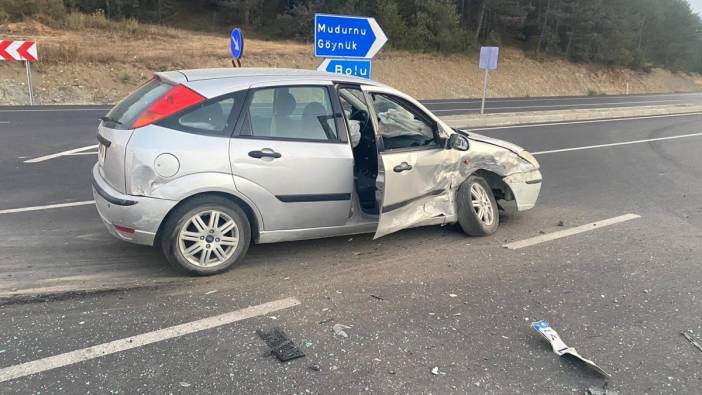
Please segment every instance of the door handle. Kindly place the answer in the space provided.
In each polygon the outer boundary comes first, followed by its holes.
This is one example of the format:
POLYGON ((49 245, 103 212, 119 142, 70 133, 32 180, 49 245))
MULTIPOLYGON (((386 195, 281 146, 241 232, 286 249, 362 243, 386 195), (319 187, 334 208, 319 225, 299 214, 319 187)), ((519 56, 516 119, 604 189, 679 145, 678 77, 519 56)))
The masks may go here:
POLYGON ((406 162, 402 162, 402 163, 394 167, 394 172, 399 173, 411 170, 413 167, 407 163, 406 162))
POLYGON ((253 158, 259 159, 264 158, 275 158, 273 159, 281 158, 282 155, 280 153, 269 150, 268 151, 264 151, 258 150, 260 151, 252 151, 248 153, 249 156, 253 158))

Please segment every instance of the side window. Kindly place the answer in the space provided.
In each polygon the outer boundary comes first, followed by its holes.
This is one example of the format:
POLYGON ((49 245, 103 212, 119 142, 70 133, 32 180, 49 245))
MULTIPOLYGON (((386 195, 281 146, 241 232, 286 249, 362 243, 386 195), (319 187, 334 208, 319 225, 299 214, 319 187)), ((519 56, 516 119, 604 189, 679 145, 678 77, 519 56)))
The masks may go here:
POLYGON ((254 91, 246 114, 248 117, 242 128, 241 134, 255 137, 289 139, 316 140, 338 140, 334 114, 329 94, 329 90, 325 87, 283 87, 259 89, 254 91))
POLYGON ((160 123, 163 126, 182 131, 193 133, 228 137, 236 121, 233 111, 240 107, 245 96, 244 92, 213 99, 199 105, 194 108, 170 118, 160 123))
MULTIPOLYGON (((339 94, 339 98, 344 112, 350 139, 353 149, 358 146, 364 133, 367 133, 366 129, 371 125, 370 121, 369 110, 363 92, 358 88, 343 87, 338 90, 339 94)), ((370 134, 374 133, 371 128, 370 134)))
POLYGON ((431 121, 422 115, 421 111, 410 104, 401 99, 382 94, 372 94, 374 108, 378 119, 378 123, 383 142, 384 149, 396 149, 416 147, 429 147, 438 145, 435 136, 436 124, 431 121))

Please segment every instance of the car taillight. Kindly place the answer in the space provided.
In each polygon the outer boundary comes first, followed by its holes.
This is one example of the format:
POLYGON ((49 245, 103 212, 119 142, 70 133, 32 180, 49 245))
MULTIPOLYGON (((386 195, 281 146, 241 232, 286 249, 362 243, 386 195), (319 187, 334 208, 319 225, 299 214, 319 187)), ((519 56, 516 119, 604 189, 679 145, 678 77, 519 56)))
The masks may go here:
POLYGON ((187 108, 205 102, 206 98, 189 88, 183 85, 176 85, 147 108, 132 125, 132 128, 137 128, 152 124, 187 108))

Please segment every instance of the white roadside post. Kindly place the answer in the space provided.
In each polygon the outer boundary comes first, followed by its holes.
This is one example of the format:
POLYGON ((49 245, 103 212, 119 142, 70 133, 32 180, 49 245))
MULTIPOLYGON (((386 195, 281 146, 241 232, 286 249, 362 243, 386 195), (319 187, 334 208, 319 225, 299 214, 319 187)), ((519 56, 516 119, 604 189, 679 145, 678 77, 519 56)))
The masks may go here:
POLYGON ((489 70, 485 69, 484 79, 483 94, 481 108, 481 115, 484 114, 486 98, 487 94, 488 84, 489 74, 489 70))
POLYGON ((27 78, 28 84, 29 102, 30 106, 33 105, 33 94, 32 81, 31 70, 31 66, 29 61, 25 60, 24 63, 25 63, 27 78))
POLYGON ((26 70, 28 91, 29 91, 29 104, 33 106, 33 91, 32 84, 31 67, 30 63, 38 60, 37 47, 36 42, 26 41, 0 40, 0 60, 11 61, 24 61, 26 70))
POLYGON ((499 55, 499 47, 481 47, 479 65, 480 69, 485 70, 483 93, 481 108, 481 116, 485 111, 485 105, 487 94, 488 89, 489 71, 497 68, 498 59, 499 55))

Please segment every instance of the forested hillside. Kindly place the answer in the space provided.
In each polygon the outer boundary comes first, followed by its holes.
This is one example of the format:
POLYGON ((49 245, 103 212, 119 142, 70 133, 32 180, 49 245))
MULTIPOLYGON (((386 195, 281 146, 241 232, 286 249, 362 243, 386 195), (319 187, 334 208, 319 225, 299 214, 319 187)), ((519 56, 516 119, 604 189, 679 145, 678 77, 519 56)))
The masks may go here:
POLYGON ((636 69, 663 67, 674 70, 702 72, 702 23, 685 0, 0 0, 0 21, 16 21, 28 17, 36 17, 46 24, 57 28, 71 12, 103 13, 110 19, 136 19, 147 22, 209 30, 220 30, 233 25, 240 25, 263 37, 310 40, 313 34, 312 21, 315 12, 324 12, 376 16, 390 39, 389 44, 394 48, 425 52, 443 52, 447 53, 470 52, 483 44, 519 47, 535 58, 552 54, 576 62, 618 65, 636 69))

